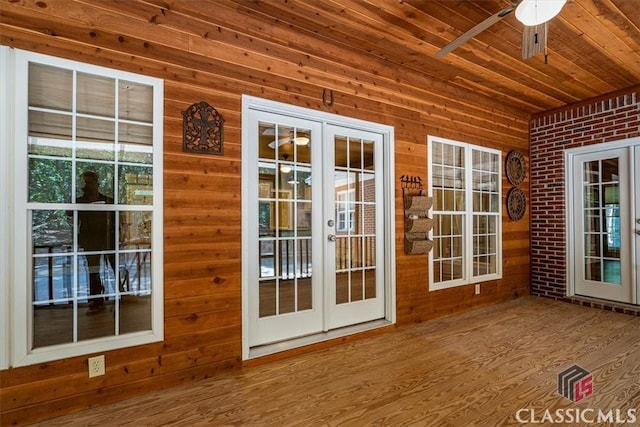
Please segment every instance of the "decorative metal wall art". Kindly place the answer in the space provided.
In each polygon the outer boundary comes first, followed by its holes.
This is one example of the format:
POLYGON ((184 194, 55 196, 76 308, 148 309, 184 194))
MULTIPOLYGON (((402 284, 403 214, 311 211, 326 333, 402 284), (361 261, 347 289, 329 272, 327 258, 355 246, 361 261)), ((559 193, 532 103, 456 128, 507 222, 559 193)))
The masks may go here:
POLYGON ((519 220, 523 218, 526 211, 526 195, 523 191, 516 187, 509 190, 507 197, 507 210, 509 217, 513 220, 519 220))
POLYGON ((401 181, 401 187, 405 190, 422 190, 423 187, 422 178, 418 176, 414 176, 402 175, 400 179, 401 181))
POLYGON ((186 110, 182 112, 183 118, 183 151, 222 155, 223 153, 223 131, 224 119, 216 110, 216 109, 204 101, 190 105, 186 110))
POLYGON ((516 150, 512 150, 506 155, 505 166, 505 170, 508 181, 515 186, 510 189, 507 195, 507 212, 511 220, 517 221, 523 218, 526 212, 526 194, 521 190, 516 187, 524 181, 526 174, 526 162, 523 154, 516 150))
POLYGON ((526 163, 523 154, 516 150, 512 150, 506 155, 505 167, 506 175, 508 180, 512 185, 517 186, 523 182, 526 174, 526 163))

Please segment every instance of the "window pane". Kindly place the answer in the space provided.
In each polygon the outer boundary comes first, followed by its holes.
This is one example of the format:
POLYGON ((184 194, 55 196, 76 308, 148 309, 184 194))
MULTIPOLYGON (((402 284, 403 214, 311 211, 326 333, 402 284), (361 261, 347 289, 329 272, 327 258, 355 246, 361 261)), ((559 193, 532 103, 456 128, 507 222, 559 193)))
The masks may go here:
MULTIPOLYGON (((29 136, 34 137, 40 137, 46 139, 43 141, 39 139, 29 140, 30 148, 33 143, 39 142, 44 145, 56 146, 68 150, 70 147, 70 143, 64 143, 61 141, 70 141, 72 138, 72 116, 68 115, 51 113, 49 112, 29 111, 29 136), (58 142, 50 142, 46 140, 53 140, 58 142)), ((40 152, 34 146, 32 153, 37 154, 48 154, 45 152, 40 152)))
POLYGON ((312 302, 312 278, 303 278, 298 280, 298 311, 309 310, 313 308, 312 302))
POLYGON ((359 301, 364 299, 363 274, 362 270, 351 270, 351 301, 359 301))
POLYGON ((442 164, 442 153, 443 149, 442 146, 444 145, 438 142, 434 142, 432 145, 432 154, 433 158, 432 162, 435 164, 442 164))
POLYGON ((263 317, 272 316, 276 314, 276 280, 260 281, 259 286, 258 292, 259 298, 259 317, 263 317))
POLYGON ((302 167, 298 166, 296 169, 296 173, 297 183, 295 187, 296 194, 298 199, 303 200, 311 200, 312 196, 311 176, 311 172, 309 168, 302 167))
POLYGON ((600 251, 601 247, 600 242, 600 234, 586 234, 585 237, 585 250, 584 252, 586 256, 600 256, 600 251))
POLYGON ((370 299, 376 297, 376 273, 375 269, 369 269, 364 271, 365 281, 365 299, 370 299))
POLYGON ((349 159, 349 166, 354 169, 362 169, 362 140, 355 138, 349 138, 349 150, 350 154, 349 159))
POLYGON ((619 170, 618 172, 619 167, 617 158, 602 160, 602 182, 604 183, 619 182, 619 170))
POLYGON ((66 304, 45 305, 39 304, 34 304, 33 309, 33 349, 60 344, 73 343, 73 328, 74 306, 70 303, 66 304))
POLYGON ((141 166, 121 165, 119 169, 118 181, 119 185, 118 191, 120 204, 133 205, 153 205, 153 173, 151 167, 141 166))
POLYGON ((152 164, 153 160, 153 152, 152 145, 153 129, 149 126, 144 126, 125 123, 120 122, 119 125, 118 137, 119 145, 118 160, 134 163, 152 164))
POLYGON ((312 206, 311 202, 298 202, 296 205, 296 232, 298 237, 307 236, 311 236, 312 206))
POLYGON ((120 80, 118 86, 118 118, 123 119, 151 123, 153 119, 153 86, 124 80, 120 80))
POLYGON ((295 150, 295 161, 299 164, 303 164, 307 165, 311 164, 311 148, 310 141, 311 135, 309 129, 303 129, 295 128, 293 131, 293 140, 291 144, 295 150))
POLYGON ((288 280, 280 280, 278 288, 278 314, 290 313, 296 311, 296 295, 295 280, 292 279, 288 280))
MULTIPOLYGON (((118 262, 118 268, 119 292, 131 295, 149 295, 152 289, 151 276, 151 254, 149 250, 137 250, 137 251, 121 253, 118 262)), ((139 248, 144 248, 145 244, 139 246, 139 248)), ((130 244, 128 247, 131 248, 130 244)))
POLYGON ((374 141, 364 140, 362 149, 363 161, 363 168, 367 170, 374 170, 375 165, 374 152, 374 141))
POLYGON ((33 158, 29 160, 29 193, 28 198, 29 202, 58 203, 71 203, 72 163, 69 161, 33 158))
POLYGON ((151 301, 151 296, 148 294, 144 295, 125 295, 121 297, 119 305, 119 320, 120 334, 130 333, 148 330, 152 330, 151 301))
POLYGON ((77 117, 77 145, 76 156, 79 158, 103 160, 115 160, 115 123, 111 121, 77 117))
POLYGON ((584 165, 584 178, 583 176, 584 183, 596 183, 600 181, 599 174, 600 176, 599 167, 599 161, 595 161, 585 162, 584 165))
POLYGON ((600 188, 597 184, 596 186, 589 186, 585 187, 584 194, 584 208, 588 208, 600 207, 600 199, 599 194, 600 188))
POLYGON ((585 220, 584 227, 585 232, 596 232, 600 231, 600 210, 593 210, 589 209, 584 211, 584 216, 585 220))
POLYGON ((112 204, 114 193, 114 165, 110 163, 76 162, 76 201, 79 203, 105 203, 112 204))
POLYGON ((58 110, 68 112, 72 110, 72 103, 73 71, 36 63, 29 63, 29 106, 58 110))
POLYGON ((346 303, 350 301, 350 297, 349 293, 350 291, 350 287, 349 282, 350 276, 349 272, 336 273, 336 304, 341 304, 346 303))
POLYGON ((600 281, 602 280, 601 267, 601 262, 599 258, 585 258, 585 280, 600 281))
POLYGON ((340 136, 336 136, 334 143, 334 152, 335 166, 338 168, 344 168, 348 167, 348 141, 346 137, 340 136))
POLYGON ((123 250, 140 249, 151 249, 151 232, 152 226, 151 221, 152 213, 149 211, 124 211, 119 213, 119 232, 118 234, 119 248, 123 250))
POLYGON ((78 72, 77 77, 77 113, 94 115, 115 118, 115 79, 107 77, 78 72))

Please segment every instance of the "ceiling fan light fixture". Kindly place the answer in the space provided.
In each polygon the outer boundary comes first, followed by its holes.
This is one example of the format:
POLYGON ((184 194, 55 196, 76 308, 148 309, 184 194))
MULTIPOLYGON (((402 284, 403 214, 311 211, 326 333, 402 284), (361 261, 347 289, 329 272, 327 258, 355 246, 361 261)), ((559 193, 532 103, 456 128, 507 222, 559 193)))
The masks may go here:
POLYGON ((294 137, 295 144, 298 145, 305 145, 309 144, 310 139, 308 137, 304 137, 300 136, 295 138, 294 137))
POLYGON ((518 5, 515 11, 516 18, 524 25, 529 26, 539 25, 548 21, 560 13, 561 9, 565 4, 567 0, 522 0, 518 5))

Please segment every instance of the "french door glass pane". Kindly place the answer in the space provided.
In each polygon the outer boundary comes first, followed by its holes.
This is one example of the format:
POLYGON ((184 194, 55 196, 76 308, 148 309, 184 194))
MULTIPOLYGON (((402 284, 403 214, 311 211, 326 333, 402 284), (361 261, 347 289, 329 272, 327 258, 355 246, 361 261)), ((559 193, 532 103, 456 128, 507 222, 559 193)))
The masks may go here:
POLYGON ((620 197, 619 166, 617 158, 583 162, 583 222, 584 236, 582 240, 584 245, 583 249, 584 257, 584 274, 586 280, 616 284, 621 284, 620 257, 621 234, 620 227, 620 197))
POLYGON ((374 142, 366 139, 336 136, 334 142, 334 198, 336 225, 335 255, 336 259, 336 304, 343 304, 376 297, 375 268, 375 227, 376 223, 375 206, 376 202, 375 193, 376 186, 374 160, 374 142))
POLYGON ((311 269, 312 261, 311 250, 312 204, 310 130, 275 123, 259 122, 258 160, 259 164, 258 185, 258 199, 259 249, 260 277, 258 294, 259 300, 259 317, 265 317, 311 309, 313 305, 311 287, 311 269))

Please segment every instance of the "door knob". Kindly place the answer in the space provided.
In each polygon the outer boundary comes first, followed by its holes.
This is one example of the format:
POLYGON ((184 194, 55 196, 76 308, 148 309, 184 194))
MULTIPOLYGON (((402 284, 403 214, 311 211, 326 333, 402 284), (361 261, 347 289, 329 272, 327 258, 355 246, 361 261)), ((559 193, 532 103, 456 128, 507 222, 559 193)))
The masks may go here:
POLYGON ((334 242, 336 241, 336 236, 332 234, 331 234, 329 235, 328 236, 328 240, 334 242))

